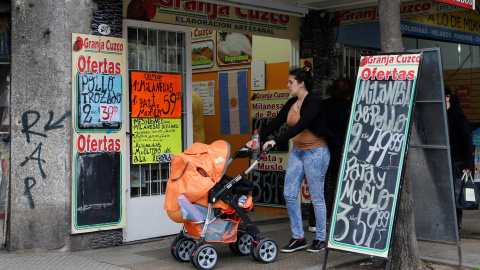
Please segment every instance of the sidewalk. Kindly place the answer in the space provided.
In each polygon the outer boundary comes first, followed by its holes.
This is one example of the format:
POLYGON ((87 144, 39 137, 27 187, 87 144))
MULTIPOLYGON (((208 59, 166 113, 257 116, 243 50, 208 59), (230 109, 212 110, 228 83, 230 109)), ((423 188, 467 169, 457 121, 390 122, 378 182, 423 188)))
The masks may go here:
MULTIPOLYGON (((189 263, 181 263, 173 259, 170 253, 169 247, 173 237, 169 236, 142 243, 127 244, 115 247, 68 253, 62 253, 16 254, 0 251, 0 269, 27 269, 44 270, 61 269, 91 269, 108 270, 131 269, 139 270, 184 269, 197 269, 189 263)), ((265 264, 256 261, 250 256, 240 256, 232 253, 227 244, 213 244, 218 252, 219 259, 215 269, 284 269, 288 270, 299 269, 306 270, 321 269, 325 252, 309 253, 305 250, 292 253, 279 253, 277 258, 273 263, 265 264)), ((461 243, 464 269, 474 269, 480 267, 480 211, 465 211, 464 216, 464 227, 461 243)), ((280 248, 286 244, 291 237, 288 216, 279 214, 270 214, 250 212, 249 215, 260 230, 262 236, 274 239, 280 248)), ((453 268, 441 268, 444 269, 454 269, 458 262, 456 246, 443 244, 418 242, 421 258, 425 261, 453 266, 453 268)), ((347 269, 346 264, 360 260, 364 261, 364 257, 339 252, 329 251, 327 268, 347 269)), ((313 234, 307 232, 306 236, 309 244, 313 241, 313 234)), ((350 269, 356 269, 361 268, 357 266, 350 269)), ((367 260, 366 267, 370 264, 367 260)))

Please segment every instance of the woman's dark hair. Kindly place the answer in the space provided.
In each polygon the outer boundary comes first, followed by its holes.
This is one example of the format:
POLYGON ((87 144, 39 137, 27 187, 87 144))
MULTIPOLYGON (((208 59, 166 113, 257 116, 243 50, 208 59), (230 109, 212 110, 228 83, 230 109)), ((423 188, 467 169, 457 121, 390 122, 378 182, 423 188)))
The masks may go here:
POLYGON ((445 85, 444 84, 445 96, 450 96, 450 107, 453 108, 457 109, 463 112, 461 105, 459 96, 455 94, 452 94, 451 89, 449 86, 445 85))
POLYGON ((445 84, 444 87, 445 92, 445 96, 450 96, 451 95, 451 91, 450 87, 445 84))
POLYGON ((312 91, 314 87, 314 83, 312 73, 312 69, 307 66, 303 68, 295 67, 291 67, 288 75, 292 75, 299 83, 303 82, 305 83, 305 87, 308 92, 312 91))

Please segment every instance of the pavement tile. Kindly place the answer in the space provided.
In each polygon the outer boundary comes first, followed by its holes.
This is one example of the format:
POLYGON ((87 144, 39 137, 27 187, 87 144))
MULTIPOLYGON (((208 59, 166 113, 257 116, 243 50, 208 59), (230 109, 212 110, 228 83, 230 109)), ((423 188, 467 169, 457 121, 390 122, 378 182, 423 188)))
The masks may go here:
MULTIPOLYGON (((168 236, 144 242, 127 243, 120 246, 68 253, 16 253, 0 252, 0 270, 25 270, 57 270, 81 270, 87 269, 100 270, 117 270, 130 269, 135 270, 196 269, 192 264, 179 262, 172 257, 169 248, 174 236, 168 236)), ((237 270, 252 269, 267 270, 271 269, 280 270, 308 270, 321 269, 324 258, 324 251, 317 253, 309 253, 305 250, 298 251, 293 253, 283 253, 279 252, 276 260, 269 264, 264 264, 255 260, 250 256, 242 256, 234 254, 225 243, 212 243, 218 253, 219 258, 215 269, 227 269, 237 270)), ((478 220, 480 219, 480 211, 464 211, 464 228, 462 232, 461 245, 464 269, 475 269, 480 267, 480 236, 480 228, 478 220)), ((289 222, 285 215, 279 214, 271 215, 263 213, 250 213, 249 215, 253 222, 258 224, 260 236, 274 239, 279 249, 289 242, 291 235, 289 222), (273 222, 265 222, 270 219, 273 222)), ((458 264, 457 245, 418 241, 418 246, 421 257, 424 261, 439 263, 434 265, 436 270, 448 270, 458 264)), ((380 269, 375 267, 379 262, 369 263, 366 257, 330 250, 328 254, 327 269, 380 269)), ((314 234, 306 231, 305 236, 309 244, 313 241, 314 234)), ((308 228, 307 221, 304 221, 304 229, 308 228)))

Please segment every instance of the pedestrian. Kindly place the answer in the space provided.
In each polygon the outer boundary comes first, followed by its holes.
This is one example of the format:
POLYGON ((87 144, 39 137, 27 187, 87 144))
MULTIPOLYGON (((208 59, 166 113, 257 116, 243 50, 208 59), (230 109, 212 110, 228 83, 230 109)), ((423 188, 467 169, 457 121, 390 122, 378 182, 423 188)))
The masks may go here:
MULTIPOLYGON (((474 169, 474 154, 471 129, 469 123, 460 106, 460 103, 457 95, 452 95, 449 87, 445 85, 446 106, 447 112, 450 146, 450 151, 452 166, 453 179, 461 178, 464 171, 469 175, 474 169)), ((460 208, 456 208, 457 223, 459 239, 462 226, 462 222, 463 210, 460 208)))
MULTIPOLYGON (((334 203, 334 198, 336 191, 337 181, 342 153, 342 148, 347 130, 350 117, 351 105, 351 96, 353 95, 354 87, 354 83, 348 78, 339 78, 334 80, 330 89, 330 98, 324 100, 327 127, 334 133, 336 138, 339 141, 335 144, 329 143, 330 155, 330 159, 328 169, 326 175, 324 193, 327 217, 327 225, 331 219, 332 207, 334 203)), ((315 223, 315 214, 313 205, 310 202, 309 207, 309 217, 308 219, 310 232, 316 232, 315 223)))
MULTIPOLYGON (((311 252, 318 252, 326 247, 326 212, 323 192, 325 177, 330 156, 327 140, 333 137, 333 133, 326 128, 323 102, 320 97, 312 92, 314 85, 310 67, 303 68, 292 67, 289 72, 288 82, 287 86, 292 97, 286 103, 275 118, 262 130, 260 136, 261 142, 285 122, 290 128, 282 134, 272 140, 263 143, 263 151, 270 145, 273 146, 286 142, 291 138, 293 142, 293 147, 290 153, 287 165, 284 189, 284 195, 290 220, 293 237, 287 245, 280 250, 283 252, 293 252, 307 247, 307 242, 305 238, 299 196, 301 184, 305 176, 308 180, 311 197, 316 216, 316 235, 311 246, 307 250, 311 252)), ((246 146, 251 147, 252 140, 246 146)))

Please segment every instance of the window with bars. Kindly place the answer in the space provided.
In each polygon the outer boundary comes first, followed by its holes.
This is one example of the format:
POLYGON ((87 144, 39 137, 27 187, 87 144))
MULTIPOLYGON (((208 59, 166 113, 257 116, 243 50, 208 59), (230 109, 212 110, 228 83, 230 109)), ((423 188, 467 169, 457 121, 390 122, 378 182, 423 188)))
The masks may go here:
POLYGON ((344 73, 344 77, 350 78, 353 80, 355 80, 357 76, 361 55, 370 54, 375 54, 380 52, 378 51, 369 49, 361 48, 349 47, 345 46, 344 49, 343 59, 344 73))
MULTIPOLYGON (((185 115, 185 80, 186 76, 185 53, 185 33, 181 32, 169 31, 157 29, 151 29, 136 27, 128 27, 127 33, 128 51, 128 62, 129 70, 134 70, 182 74, 182 130, 186 130, 184 117, 185 115)), ((170 163, 160 163, 156 164, 130 164, 130 197, 144 197, 165 194, 166 184, 170 174, 170 163)), ((185 131, 182 135, 183 145, 185 145, 186 138, 185 131)))

